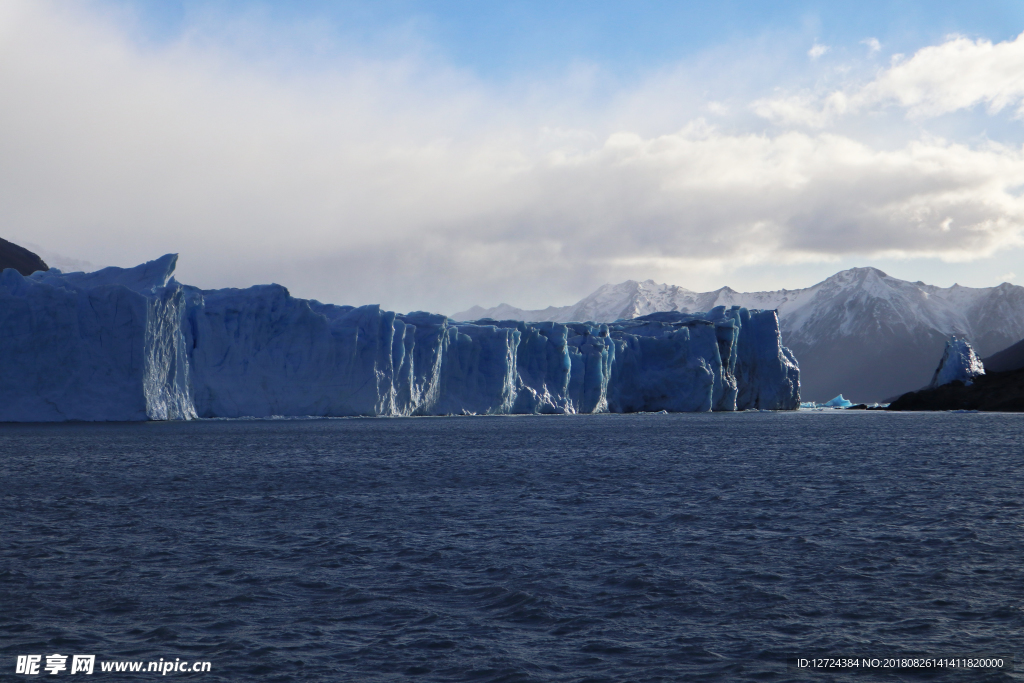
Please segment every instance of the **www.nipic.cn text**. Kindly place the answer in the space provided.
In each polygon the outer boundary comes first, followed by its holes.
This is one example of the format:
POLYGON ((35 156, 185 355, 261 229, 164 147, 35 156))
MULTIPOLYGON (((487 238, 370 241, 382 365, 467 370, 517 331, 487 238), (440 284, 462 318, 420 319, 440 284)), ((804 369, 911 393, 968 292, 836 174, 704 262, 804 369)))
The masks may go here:
MULTIPOLYGON (((17 655, 15 674, 32 675, 46 674, 55 675, 61 673, 92 675, 97 669, 96 655, 64 655, 55 653, 51 655, 17 655)), ((98 663, 98 672, 110 672, 157 673, 164 675, 171 673, 202 673, 211 671, 211 662, 183 661, 179 658, 172 660, 162 658, 158 661, 102 661, 98 663)))

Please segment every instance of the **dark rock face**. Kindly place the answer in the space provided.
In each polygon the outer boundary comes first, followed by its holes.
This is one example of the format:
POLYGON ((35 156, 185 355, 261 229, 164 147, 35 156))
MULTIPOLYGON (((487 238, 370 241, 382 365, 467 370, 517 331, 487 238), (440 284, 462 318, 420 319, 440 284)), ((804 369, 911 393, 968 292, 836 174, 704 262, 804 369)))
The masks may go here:
POLYGON ((991 372, 977 377, 969 387, 958 380, 933 389, 926 389, 902 395, 888 407, 888 410, 903 411, 968 410, 1007 412, 1024 412, 1024 369, 1003 372, 991 372))
POLYGON ((982 361, 987 371, 991 371, 1000 372, 1024 368, 1024 340, 1022 340, 998 352, 987 358, 982 361))
POLYGON ((9 268, 15 268, 22 276, 27 276, 36 271, 45 271, 50 269, 38 255, 20 246, 0 238, 0 271, 9 268))

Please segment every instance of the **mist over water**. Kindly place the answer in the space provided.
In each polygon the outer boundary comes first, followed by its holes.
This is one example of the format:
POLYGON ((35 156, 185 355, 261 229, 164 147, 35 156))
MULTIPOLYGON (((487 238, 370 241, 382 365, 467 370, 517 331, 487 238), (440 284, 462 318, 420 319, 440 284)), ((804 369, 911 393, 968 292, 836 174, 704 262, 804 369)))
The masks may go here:
MULTIPOLYGON (((1000 654, 1024 663, 1024 416, 1008 414, 773 413, 248 421, 123 424, 0 425, 0 678, 12 676, 17 654, 96 654, 98 660, 207 660, 213 671, 187 677, 205 681, 669 681, 840 680, 847 677, 788 673, 786 658, 806 654, 849 654, 858 656, 1000 654)), ((931 672, 925 680, 1022 680, 1022 673, 931 672)))

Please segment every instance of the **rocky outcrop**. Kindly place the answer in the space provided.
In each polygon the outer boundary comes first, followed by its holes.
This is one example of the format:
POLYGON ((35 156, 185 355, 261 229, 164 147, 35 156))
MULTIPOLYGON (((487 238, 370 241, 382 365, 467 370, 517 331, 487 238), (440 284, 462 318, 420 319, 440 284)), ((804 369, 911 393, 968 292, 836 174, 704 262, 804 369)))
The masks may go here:
POLYGON ((34 272, 50 270, 48 265, 36 254, 20 246, 0 238, 0 273, 3 269, 12 268, 16 270, 23 276, 27 276, 34 272))
POLYGON ((1001 372, 987 372, 968 341, 953 336, 947 343, 944 354, 929 386, 921 390, 904 394, 890 403, 887 410, 902 411, 972 410, 1006 412, 1024 412, 1024 368, 1001 372))
POLYGON ((1003 412, 1024 412, 1024 369, 1005 372, 992 372, 975 377, 971 384, 967 385, 958 380, 939 386, 905 394, 889 405, 888 410, 905 411, 973 410, 1003 412))

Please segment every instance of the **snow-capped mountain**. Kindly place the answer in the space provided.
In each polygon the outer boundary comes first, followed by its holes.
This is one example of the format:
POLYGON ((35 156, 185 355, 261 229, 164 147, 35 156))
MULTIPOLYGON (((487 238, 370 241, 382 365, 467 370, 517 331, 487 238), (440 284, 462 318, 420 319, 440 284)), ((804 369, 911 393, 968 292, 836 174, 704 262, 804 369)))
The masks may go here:
POLYGON ((669 311, 694 312, 709 310, 719 305, 738 305, 752 307, 745 302, 750 301, 755 308, 774 309, 796 292, 806 290, 782 290, 775 292, 739 293, 727 287, 711 292, 697 293, 679 286, 655 283, 651 280, 640 282, 630 280, 619 284, 605 284, 576 304, 560 307, 550 307, 540 310, 526 310, 503 304, 487 309, 476 306, 452 316, 455 320, 469 320, 482 318, 527 320, 534 322, 550 321, 555 322, 583 321, 610 322, 621 319, 629 319, 656 312, 669 311))
POLYGON ((823 401, 842 393, 859 401, 880 401, 927 384, 943 352, 946 340, 953 333, 967 338, 983 358, 1024 338, 1024 288, 1006 283, 991 288, 941 287, 896 279, 875 268, 855 268, 838 273, 813 286, 803 289, 740 293, 727 287, 703 294, 672 285, 633 281, 603 286, 574 305, 536 310, 521 310, 505 304, 491 309, 476 307, 452 316, 456 319, 516 319, 534 321, 611 321, 661 311, 704 312, 720 305, 779 310, 784 342, 796 355, 801 367, 802 396, 807 400, 823 401))

